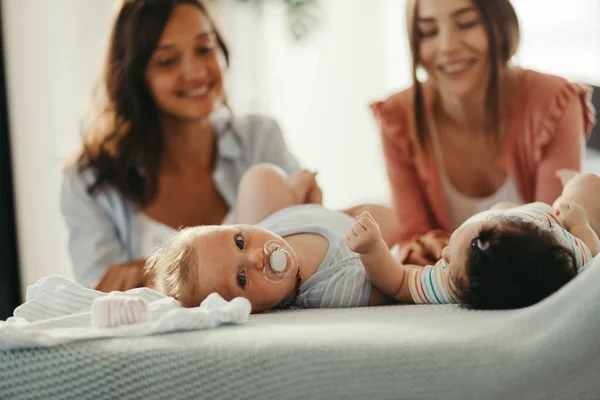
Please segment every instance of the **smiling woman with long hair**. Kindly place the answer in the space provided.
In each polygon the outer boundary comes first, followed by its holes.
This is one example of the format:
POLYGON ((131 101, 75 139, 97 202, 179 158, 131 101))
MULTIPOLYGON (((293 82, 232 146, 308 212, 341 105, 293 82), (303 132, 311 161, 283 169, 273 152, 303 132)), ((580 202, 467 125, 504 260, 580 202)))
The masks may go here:
POLYGON ((299 169, 298 163, 288 150, 277 124, 262 116, 232 117, 223 88, 223 71, 229 63, 229 50, 209 8, 201 0, 121 0, 114 19, 103 73, 96 88, 93 113, 85 126, 83 147, 75 162, 66 169, 61 200, 62 211, 69 230, 69 248, 75 279, 83 284, 103 291, 126 290, 144 284, 143 268, 147 255, 179 227, 226 223, 235 220, 236 197, 240 178, 250 166, 263 162, 276 164, 288 173, 299 169))
POLYGON ((423 264, 438 260, 451 232, 471 216, 499 202, 525 203, 540 201, 552 204, 563 188, 555 173, 559 169, 580 170, 584 154, 584 146, 594 121, 594 111, 589 100, 590 90, 559 77, 520 68, 511 63, 519 44, 519 21, 510 0, 409 0, 407 6, 407 25, 413 64, 413 86, 371 106, 380 126, 387 171, 391 186, 394 205, 401 228, 402 259, 408 263, 423 264), (426 75, 422 82, 417 78, 426 75))

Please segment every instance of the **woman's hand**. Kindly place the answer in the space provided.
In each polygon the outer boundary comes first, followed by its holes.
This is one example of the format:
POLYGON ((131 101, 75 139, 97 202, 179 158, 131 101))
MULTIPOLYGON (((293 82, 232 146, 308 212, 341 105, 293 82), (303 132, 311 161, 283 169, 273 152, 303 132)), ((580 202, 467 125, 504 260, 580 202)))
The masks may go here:
POLYGON ((131 262, 111 265, 93 289, 104 292, 119 291, 126 291, 137 287, 148 286, 151 284, 151 280, 145 275, 145 260, 137 260, 131 262))
POLYGON ((400 248, 399 257, 400 261, 406 264, 421 265, 432 265, 442 258, 442 249, 448 245, 450 234, 447 232, 439 230, 433 230, 425 234, 416 237, 410 242, 400 248))

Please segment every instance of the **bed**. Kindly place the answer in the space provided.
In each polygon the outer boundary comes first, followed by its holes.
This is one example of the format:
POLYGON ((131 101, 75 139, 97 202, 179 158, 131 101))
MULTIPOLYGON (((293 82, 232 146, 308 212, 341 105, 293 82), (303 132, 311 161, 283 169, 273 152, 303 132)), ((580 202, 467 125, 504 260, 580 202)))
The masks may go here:
POLYGON ((315 310, 295 310, 253 316, 243 325, 230 325, 208 330, 180 332, 137 338, 121 338, 81 341, 52 347, 4 350, 0 352, 0 399, 350 399, 600 399, 600 308, 597 301, 600 290, 600 257, 570 283, 548 299, 528 309, 488 312, 463 310, 455 306, 393 306, 351 309, 315 310))

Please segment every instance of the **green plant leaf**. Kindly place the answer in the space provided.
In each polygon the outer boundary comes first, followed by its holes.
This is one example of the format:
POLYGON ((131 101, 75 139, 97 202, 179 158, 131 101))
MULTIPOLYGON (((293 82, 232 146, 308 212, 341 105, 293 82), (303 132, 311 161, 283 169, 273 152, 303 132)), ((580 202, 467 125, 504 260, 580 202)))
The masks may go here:
MULTIPOLYGON (((320 15, 319 11, 318 0, 282 0, 286 5, 286 15, 290 31, 295 40, 301 40, 309 36, 312 32, 320 23, 320 15)), ((252 0, 237 0, 242 3, 247 3, 252 0)), ((254 0, 257 1, 267 1, 265 0, 254 0)))

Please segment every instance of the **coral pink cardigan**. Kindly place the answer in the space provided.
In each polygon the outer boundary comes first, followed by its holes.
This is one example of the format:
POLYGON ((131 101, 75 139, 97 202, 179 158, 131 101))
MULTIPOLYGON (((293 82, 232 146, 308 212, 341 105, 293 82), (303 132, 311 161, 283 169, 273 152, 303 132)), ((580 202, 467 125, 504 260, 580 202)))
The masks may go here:
MULTIPOLYGON (((526 202, 541 201, 551 204, 560 195, 562 187, 555 175, 556 170, 562 168, 580 170, 583 158, 584 145, 595 122, 595 111, 590 101, 591 88, 571 83, 562 78, 529 70, 518 70, 516 89, 513 95, 508 135, 498 163, 515 179, 521 198, 526 202)), ((426 145, 426 151, 419 151, 413 123, 413 92, 411 88, 393 95, 386 100, 373 103, 371 108, 380 126, 387 173, 391 186, 392 198, 401 226, 400 243, 404 243, 416 235, 423 234, 433 229, 451 230, 451 221, 436 161, 430 143, 426 145)), ((426 84, 423 89, 426 118, 430 117, 435 94, 432 88, 426 84)))

